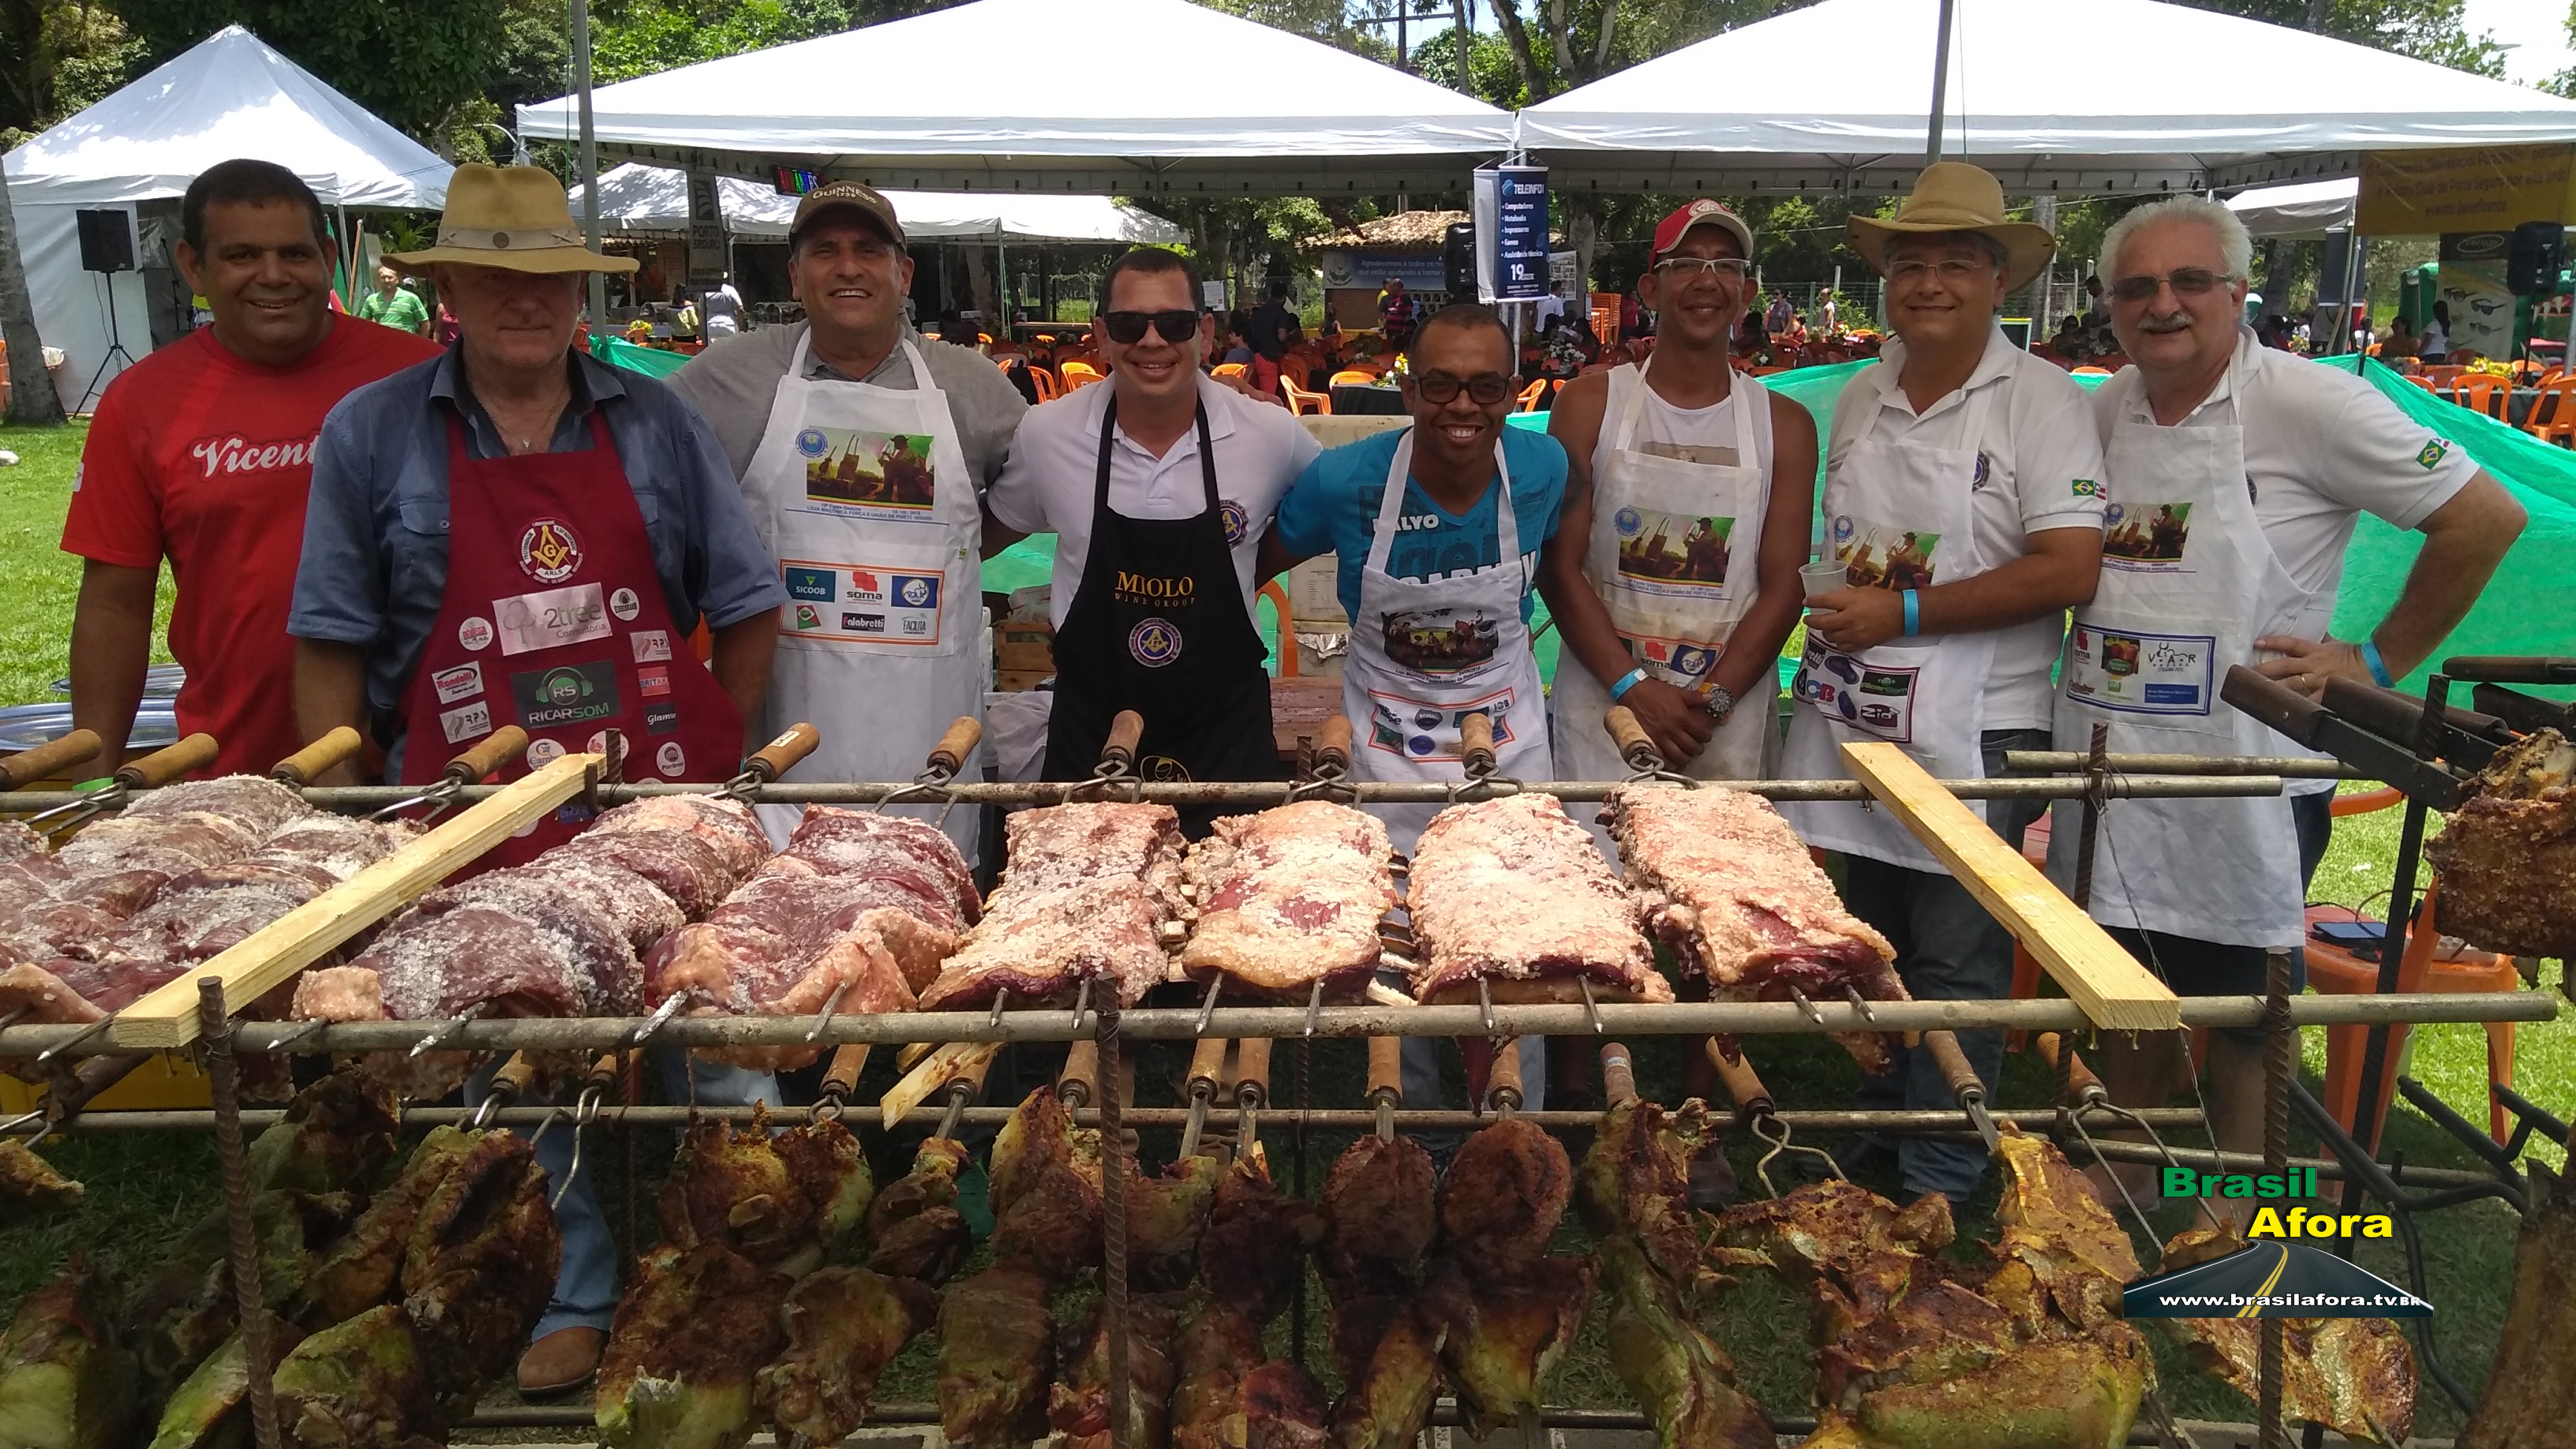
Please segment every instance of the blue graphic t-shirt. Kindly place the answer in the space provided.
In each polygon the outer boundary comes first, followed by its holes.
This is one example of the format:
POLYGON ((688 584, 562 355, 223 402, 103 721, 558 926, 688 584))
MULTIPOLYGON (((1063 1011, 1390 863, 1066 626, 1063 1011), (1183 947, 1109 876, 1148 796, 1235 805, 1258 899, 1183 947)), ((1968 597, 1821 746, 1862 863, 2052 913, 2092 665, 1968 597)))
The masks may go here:
MULTIPOLYGON (((1402 432, 1392 431, 1326 451, 1312 462, 1280 502, 1274 526, 1282 543, 1293 556, 1337 555, 1337 593, 1346 615, 1358 615, 1361 571, 1367 559, 1392 460, 1402 432)), ((1390 576, 1418 581, 1499 562, 1496 493, 1490 486, 1467 514, 1451 514, 1434 503, 1409 477, 1387 564, 1390 576)), ((1544 433, 1508 427, 1502 435, 1520 549, 1530 556, 1555 535, 1567 477, 1567 458, 1560 444, 1544 433)), ((1525 589, 1522 600, 1523 620, 1530 618, 1534 597, 1525 589)))

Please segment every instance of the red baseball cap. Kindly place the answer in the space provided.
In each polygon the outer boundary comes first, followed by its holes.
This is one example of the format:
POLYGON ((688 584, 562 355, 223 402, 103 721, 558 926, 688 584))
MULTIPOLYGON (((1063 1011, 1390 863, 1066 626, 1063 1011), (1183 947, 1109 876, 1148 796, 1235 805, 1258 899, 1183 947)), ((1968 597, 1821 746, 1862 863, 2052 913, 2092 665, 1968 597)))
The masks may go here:
POLYGON ((1654 230, 1649 263, 1660 259, 1676 247, 1691 228, 1702 225, 1718 226, 1736 238, 1746 259, 1754 256, 1754 237, 1751 228, 1732 210, 1718 201, 1705 197, 1692 200, 1668 214, 1654 230))

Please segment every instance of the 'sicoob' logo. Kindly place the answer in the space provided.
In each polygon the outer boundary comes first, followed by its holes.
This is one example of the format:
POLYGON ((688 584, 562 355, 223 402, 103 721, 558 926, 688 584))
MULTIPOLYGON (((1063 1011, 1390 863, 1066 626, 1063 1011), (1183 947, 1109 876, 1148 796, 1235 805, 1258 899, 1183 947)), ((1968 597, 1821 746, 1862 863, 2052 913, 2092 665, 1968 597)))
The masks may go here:
POLYGON ((561 521, 549 518, 537 520, 524 531, 519 548, 519 563, 524 572, 537 581, 550 584, 561 582, 579 569, 584 556, 573 532, 561 521))

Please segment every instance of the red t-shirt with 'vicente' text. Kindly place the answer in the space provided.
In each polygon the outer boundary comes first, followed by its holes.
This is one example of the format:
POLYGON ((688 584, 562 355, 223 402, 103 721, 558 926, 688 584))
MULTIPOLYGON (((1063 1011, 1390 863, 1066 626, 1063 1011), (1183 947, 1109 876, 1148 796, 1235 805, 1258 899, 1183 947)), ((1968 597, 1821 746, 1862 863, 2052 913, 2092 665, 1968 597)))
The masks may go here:
POLYGON ((177 588, 168 644, 188 676, 176 703, 180 730, 211 733, 221 745, 215 772, 263 773, 303 744, 292 715, 293 652, 285 626, 303 535, 313 442, 326 412, 351 390, 438 355, 439 349, 423 338, 337 315, 331 332, 315 351, 287 367, 258 365, 229 353, 205 327, 130 366, 107 388, 91 424, 62 539, 64 551, 108 564, 156 569, 166 555, 177 588))

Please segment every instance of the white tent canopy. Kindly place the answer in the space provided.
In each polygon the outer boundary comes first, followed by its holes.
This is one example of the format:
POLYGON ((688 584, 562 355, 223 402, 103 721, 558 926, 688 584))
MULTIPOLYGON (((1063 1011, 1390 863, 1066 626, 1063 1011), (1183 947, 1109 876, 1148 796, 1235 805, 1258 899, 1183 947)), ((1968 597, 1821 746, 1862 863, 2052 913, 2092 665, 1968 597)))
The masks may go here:
MULTIPOLYGON (((1323 190, 1361 194, 1462 189, 1471 163, 1507 145, 1511 117, 1468 96, 1327 45, 1181 0, 980 0, 973 4, 619 82, 593 92, 594 129, 604 154, 668 166, 701 165, 757 174, 773 163, 827 170, 887 189, 1258 195, 1323 190)), ((522 136, 570 140, 578 136, 575 102, 568 96, 517 109, 522 136)))
MULTIPOLYGON (((2152 0, 1957 0, 1945 97, 1944 149, 1998 172, 2009 194, 2107 194, 2233 186, 2354 174, 2360 151, 2576 140, 2576 102, 2311 33, 2152 0)), ((1826 0, 1665 55, 1521 112, 1521 141, 1551 165, 1553 184, 1710 193, 1795 189, 1903 192, 1922 165, 1939 0, 1826 0)))
MULTIPOLYGON (((886 191, 910 242, 950 241, 1012 245, 1058 243, 1178 243, 1187 235, 1169 220, 1100 196, 1082 196, 886 191)), ((682 171, 628 163, 605 172, 600 183, 602 226, 611 232, 684 234, 688 228, 686 178, 682 171)), ((798 199, 759 181, 731 176, 719 178, 720 201, 730 234, 743 239, 781 239, 787 234, 798 199)), ((573 187, 572 202, 576 215, 582 210, 583 188, 573 187)))
MULTIPOLYGON (((148 350, 153 308, 173 305, 168 297, 147 297, 140 278, 84 274, 78 249, 75 212, 88 207, 134 212, 135 203, 180 197, 194 177, 222 160, 247 157, 277 162, 305 179, 327 205, 428 209, 441 207, 451 165, 236 26, 232 26, 6 154, 5 172, 39 331, 45 343, 67 353, 56 384, 71 406, 109 353, 108 298, 114 297, 118 336, 131 353, 148 350)), ((166 265, 157 255, 142 255, 145 266, 166 265)))
POLYGON ((2256 238, 2316 238, 2353 224, 2360 185, 2358 177, 2344 178, 2249 189, 2227 199, 2225 203, 2238 217, 2256 238))

